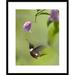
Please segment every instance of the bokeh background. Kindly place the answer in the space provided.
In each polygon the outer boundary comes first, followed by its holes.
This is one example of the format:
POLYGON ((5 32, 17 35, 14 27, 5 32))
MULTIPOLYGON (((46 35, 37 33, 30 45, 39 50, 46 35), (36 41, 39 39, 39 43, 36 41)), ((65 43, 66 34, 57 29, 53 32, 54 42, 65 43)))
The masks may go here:
MULTIPOLYGON (((50 24, 48 28, 47 26, 47 23, 49 15, 39 15, 36 20, 36 23, 35 20, 35 14, 38 12, 35 10, 31 10, 27 9, 29 10, 23 10, 20 9, 16 10, 16 65, 59 65, 59 32, 57 33, 53 36, 52 35, 54 28, 53 23, 50 24), (44 53, 47 55, 42 56, 37 59, 33 58, 30 54, 29 48, 29 44, 28 40, 29 41, 36 46, 38 46, 40 44, 47 46, 46 47, 43 51, 42 49, 42 53, 44 53), (23 27, 24 22, 25 22, 27 21, 31 21, 32 23, 32 25, 31 32, 24 32, 23 27), (48 46, 48 42, 49 40, 50 44, 48 46)), ((44 11, 50 13, 50 8, 49 10, 46 10, 44 11)))

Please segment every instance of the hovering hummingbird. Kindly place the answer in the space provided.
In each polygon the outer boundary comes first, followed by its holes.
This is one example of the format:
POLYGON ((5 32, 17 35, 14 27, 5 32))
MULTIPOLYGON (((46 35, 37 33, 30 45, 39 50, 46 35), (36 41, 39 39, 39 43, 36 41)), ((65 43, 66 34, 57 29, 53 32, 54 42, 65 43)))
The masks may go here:
POLYGON ((34 47, 34 44, 33 46, 30 42, 29 44, 30 54, 32 57, 37 59, 39 57, 44 55, 46 54, 40 54, 40 51, 45 47, 42 45, 40 45, 36 47, 34 47))

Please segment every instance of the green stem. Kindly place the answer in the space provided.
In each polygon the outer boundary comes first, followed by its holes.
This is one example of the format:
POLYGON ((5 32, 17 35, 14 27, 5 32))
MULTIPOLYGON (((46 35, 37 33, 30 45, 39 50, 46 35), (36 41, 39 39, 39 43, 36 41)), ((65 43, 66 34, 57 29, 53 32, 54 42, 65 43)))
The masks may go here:
POLYGON ((59 33, 59 22, 54 22, 54 31, 53 35, 57 33, 58 31, 59 33))
POLYGON ((43 12, 45 9, 42 10, 37 12, 35 16, 35 21, 36 23, 37 16, 45 14, 43 15, 51 15, 49 13, 45 12, 43 12))

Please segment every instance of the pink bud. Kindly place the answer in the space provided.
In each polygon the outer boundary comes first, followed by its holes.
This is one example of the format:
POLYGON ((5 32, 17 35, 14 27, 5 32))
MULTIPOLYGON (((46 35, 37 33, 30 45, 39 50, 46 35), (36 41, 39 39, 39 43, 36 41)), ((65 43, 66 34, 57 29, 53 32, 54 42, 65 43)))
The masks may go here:
POLYGON ((26 21, 23 26, 23 28, 25 32, 29 32, 31 29, 31 25, 32 25, 31 21, 26 21))

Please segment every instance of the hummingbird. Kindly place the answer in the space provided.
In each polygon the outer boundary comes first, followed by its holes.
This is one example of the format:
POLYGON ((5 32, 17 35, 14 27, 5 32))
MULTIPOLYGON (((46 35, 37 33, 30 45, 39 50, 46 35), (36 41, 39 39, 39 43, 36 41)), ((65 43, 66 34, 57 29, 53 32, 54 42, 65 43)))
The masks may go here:
POLYGON ((32 57, 37 59, 39 57, 44 55, 46 54, 40 54, 40 51, 45 47, 42 45, 40 45, 36 47, 35 48, 33 44, 29 43, 30 54, 32 57))

